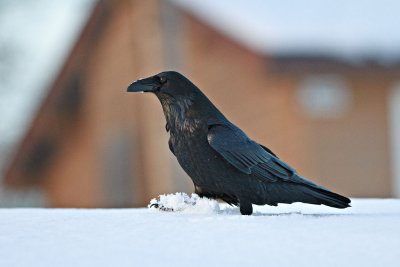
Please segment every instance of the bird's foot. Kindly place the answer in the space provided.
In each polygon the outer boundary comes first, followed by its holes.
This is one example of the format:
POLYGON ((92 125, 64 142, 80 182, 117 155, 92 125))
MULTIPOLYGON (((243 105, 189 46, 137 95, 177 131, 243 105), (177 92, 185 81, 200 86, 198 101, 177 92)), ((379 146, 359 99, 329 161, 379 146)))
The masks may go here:
POLYGON ((191 195, 193 196, 188 196, 187 194, 183 193, 175 193, 177 194, 161 195, 157 198, 151 200, 148 206, 148 208, 154 208, 163 211, 173 212, 176 211, 181 211, 187 209, 188 207, 195 206, 199 197, 198 195, 194 194, 191 195))
POLYGON ((202 198, 196 194, 192 194, 189 196, 185 193, 177 193, 175 194, 161 195, 157 198, 151 200, 148 206, 149 208, 158 210, 162 211, 173 212, 199 213, 210 212, 219 212, 219 205, 217 201, 206 198, 202 198))
POLYGON ((151 208, 160 209, 158 210, 172 212, 174 211, 174 209, 170 207, 166 207, 163 205, 159 203, 150 203, 148 207, 151 208))
POLYGON ((253 212, 253 210, 251 202, 246 201, 242 200, 240 200, 240 211, 242 215, 251 215, 253 212))

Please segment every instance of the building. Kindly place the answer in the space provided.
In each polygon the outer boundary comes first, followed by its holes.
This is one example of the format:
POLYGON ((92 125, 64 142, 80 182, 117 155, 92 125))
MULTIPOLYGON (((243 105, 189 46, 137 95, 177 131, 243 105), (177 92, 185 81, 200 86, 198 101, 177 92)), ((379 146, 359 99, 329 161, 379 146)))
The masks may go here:
POLYGON ((192 191, 191 181, 180 169, 168 148, 163 115, 157 99, 151 95, 126 94, 126 88, 133 80, 169 69, 180 70, 199 86, 226 115, 254 139, 270 148, 305 176, 338 192, 355 197, 389 197, 400 193, 396 185, 400 178, 391 164, 396 157, 400 158, 400 149, 391 151, 392 142, 400 143, 397 137, 391 138, 391 130, 396 123, 393 114, 398 114, 400 69, 397 63, 382 64, 373 60, 354 61, 318 53, 263 53, 246 45, 222 31, 214 24, 178 1, 148 1, 123 0, 117 1, 99 1, 49 92, 29 130, 15 154, 5 176, 5 184, 16 189, 39 185, 44 191, 50 207, 112 207, 141 206, 160 194, 181 191, 192 191))

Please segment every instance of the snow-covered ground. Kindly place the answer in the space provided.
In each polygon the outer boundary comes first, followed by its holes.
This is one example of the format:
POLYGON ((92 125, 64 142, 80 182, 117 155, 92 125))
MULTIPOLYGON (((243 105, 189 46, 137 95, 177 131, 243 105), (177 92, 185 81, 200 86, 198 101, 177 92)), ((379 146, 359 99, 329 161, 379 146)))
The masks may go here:
POLYGON ((400 200, 354 199, 351 208, 344 210, 338 210, 326 207, 300 204, 256 207, 254 216, 240 216, 238 209, 221 204, 203 202, 197 206, 185 209, 179 212, 163 212, 158 210, 145 208, 139 209, 0 209, 0 266, 182 266, 189 267, 198 266, 400 266, 400 200))

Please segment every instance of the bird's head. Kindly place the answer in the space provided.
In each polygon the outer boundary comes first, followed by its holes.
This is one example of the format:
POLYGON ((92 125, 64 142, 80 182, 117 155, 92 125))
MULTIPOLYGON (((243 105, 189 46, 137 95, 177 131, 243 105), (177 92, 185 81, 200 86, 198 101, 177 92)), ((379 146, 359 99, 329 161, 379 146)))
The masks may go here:
POLYGON ((130 85, 127 90, 129 92, 150 92, 156 94, 160 98, 173 98, 192 97, 201 91, 189 80, 181 74, 177 72, 173 71, 166 71, 147 78, 137 80, 130 85))
POLYGON ((180 73, 173 71, 166 71, 153 76, 135 81, 127 89, 128 92, 150 92, 155 94, 160 101, 167 120, 184 119, 190 117, 192 118, 197 117, 207 118, 207 114, 220 114, 216 107, 209 100, 192 82, 180 73))

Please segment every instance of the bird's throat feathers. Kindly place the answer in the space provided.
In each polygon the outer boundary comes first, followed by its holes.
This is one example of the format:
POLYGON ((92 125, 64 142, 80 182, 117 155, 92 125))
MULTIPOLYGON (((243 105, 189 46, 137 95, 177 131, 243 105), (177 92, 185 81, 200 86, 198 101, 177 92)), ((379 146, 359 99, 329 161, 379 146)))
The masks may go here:
POLYGON ((169 125, 171 132, 184 132, 189 134, 193 134, 197 130, 203 127, 207 127, 207 123, 210 117, 210 116, 224 118, 222 114, 204 94, 200 90, 196 90, 193 94, 177 95, 173 96, 165 94, 158 94, 157 96, 161 103, 166 120, 169 125))
POLYGON ((167 97, 159 96, 160 101, 162 105, 163 110, 166 120, 170 127, 171 131, 174 131, 192 133, 200 126, 201 122, 201 111, 196 110, 194 106, 194 101, 193 97, 187 97, 189 96, 181 97, 167 97))

